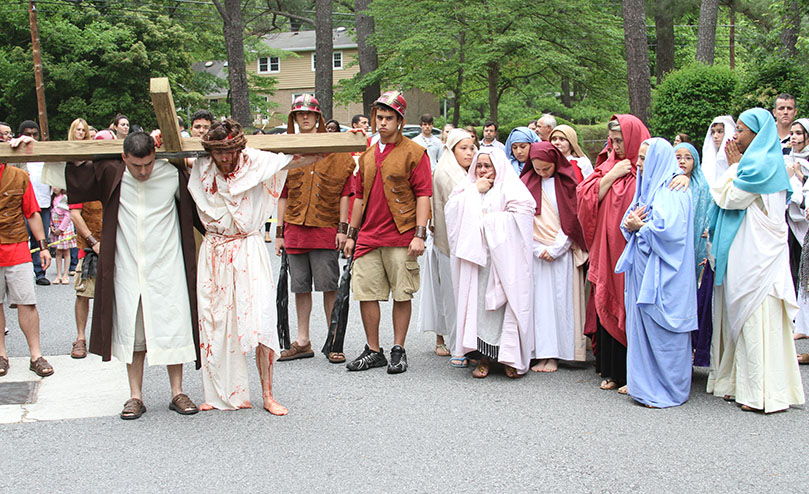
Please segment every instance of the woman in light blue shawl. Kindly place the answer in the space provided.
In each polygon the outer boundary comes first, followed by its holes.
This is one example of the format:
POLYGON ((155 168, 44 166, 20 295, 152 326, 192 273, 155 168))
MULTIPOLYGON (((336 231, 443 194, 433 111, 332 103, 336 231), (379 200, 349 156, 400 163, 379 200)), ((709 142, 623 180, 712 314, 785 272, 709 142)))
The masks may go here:
POLYGON ((744 411, 776 412, 804 402, 805 398, 791 333, 797 310, 794 289, 789 271, 788 232, 785 216, 791 190, 775 123, 769 111, 756 107, 739 115, 734 140, 727 143, 726 153, 730 167, 723 177, 711 190, 715 203, 711 217, 711 253, 716 259, 716 279, 714 291, 714 328, 710 371, 706 388, 709 393, 736 401, 744 411))
POLYGON ((710 192, 710 187, 701 167, 700 157, 695 147, 687 143, 681 143, 674 147, 675 155, 681 169, 690 179, 690 187, 694 217, 694 243, 697 291, 697 300, 699 329, 692 334, 692 344, 694 351, 694 366, 708 367, 710 363, 710 350, 712 331, 712 300, 714 274, 707 260, 708 255, 707 244, 707 231, 709 224, 709 213, 710 207, 713 202, 710 192))
POLYGON ((530 143, 539 142, 539 139, 535 132, 531 131, 528 127, 517 127, 511 131, 505 145, 506 156, 519 177, 529 155, 530 143))
POLYGON ((621 228, 628 242, 616 265, 616 273, 625 273, 625 297, 627 337, 627 392, 637 401, 649 407, 660 408, 680 405, 688 399, 691 385, 691 347, 690 332, 697 329, 696 286, 694 279, 694 221, 690 194, 685 190, 671 190, 669 186, 673 178, 683 173, 678 164, 672 146, 664 139, 655 138, 645 141, 640 150, 638 177, 634 199, 624 217, 621 228))

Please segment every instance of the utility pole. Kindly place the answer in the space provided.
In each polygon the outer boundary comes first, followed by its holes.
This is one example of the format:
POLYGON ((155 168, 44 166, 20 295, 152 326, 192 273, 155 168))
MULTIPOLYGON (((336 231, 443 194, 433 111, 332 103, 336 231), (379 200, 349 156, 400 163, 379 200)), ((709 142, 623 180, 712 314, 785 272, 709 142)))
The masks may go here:
POLYGON ((41 140, 48 140, 49 136, 47 115, 41 57, 35 0, 29 0, 29 15, 30 29, 32 41, 32 48, 34 65, 35 85, 36 92, 41 140))

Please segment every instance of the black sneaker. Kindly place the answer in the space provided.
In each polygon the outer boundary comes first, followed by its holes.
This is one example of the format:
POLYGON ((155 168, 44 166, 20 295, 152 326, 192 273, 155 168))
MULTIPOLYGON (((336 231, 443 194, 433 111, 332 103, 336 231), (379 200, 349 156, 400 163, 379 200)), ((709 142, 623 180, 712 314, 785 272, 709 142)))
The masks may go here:
POLYGON ((391 358, 390 363, 388 366, 387 373, 392 374, 404 373, 407 369, 407 359, 405 349, 398 345, 396 345, 391 348, 390 352, 391 358))
POLYGON ((43 277, 42 278, 38 278, 36 279, 36 283, 37 285, 46 286, 50 285, 51 283, 47 278, 43 277))
POLYGON ((358 371, 367 370, 372 368, 386 366, 388 362, 384 355, 383 348, 378 352, 372 350, 365 344, 365 349, 361 355, 354 360, 345 365, 349 371, 358 371))

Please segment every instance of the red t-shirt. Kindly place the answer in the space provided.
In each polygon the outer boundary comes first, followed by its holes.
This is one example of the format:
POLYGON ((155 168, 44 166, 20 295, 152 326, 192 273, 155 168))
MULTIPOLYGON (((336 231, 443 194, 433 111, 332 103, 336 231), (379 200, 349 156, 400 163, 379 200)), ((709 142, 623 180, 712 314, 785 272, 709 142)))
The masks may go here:
MULTIPOLYGON (((0 266, 4 267, 17 265, 32 261, 28 241, 12 244, 0 244, 0 266)), ((30 218, 35 212, 39 212, 40 210, 34 191, 29 180, 28 186, 23 195, 22 202, 22 210, 25 218, 30 218)), ((2 178, 2 174, 5 170, 6 164, 0 164, 0 181, 2 178)))
MULTIPOLYGON (((285 249, 288 254, 302 254, 317 249, 335 249, 335 239, 337 232, 337 227, 312 227, 284 222, 284 241, 285 249)), ((341 193, 341 197, 353 195, 352 175, 346 179, 343 189, 341 193)), ((288 198, 288 189, 285 183, 280 196, 280 198, 288 198)))
MULTIPOLYGON (((357 239, 354 257, 357 258, 379 247, 408 247, 414 237, 415 229, 409 230, 403 233, 399 233, 388 205, 383 188, 381 166, 383 161, 396 146, 392 143, 387 143, 384 151, 380 152, 378 143, 375 148, 375 156, 377 171, 367 202, 364 220, 357 239)), ((409 180, 411 186, 417 198, 432 195, 432 178, 430 161, 426 151, 417 166, 412 171, 409 180)), ((355 182, 355 195, 357 199, 363 199, 363 188, 361 176, 357 174, 355 182)))

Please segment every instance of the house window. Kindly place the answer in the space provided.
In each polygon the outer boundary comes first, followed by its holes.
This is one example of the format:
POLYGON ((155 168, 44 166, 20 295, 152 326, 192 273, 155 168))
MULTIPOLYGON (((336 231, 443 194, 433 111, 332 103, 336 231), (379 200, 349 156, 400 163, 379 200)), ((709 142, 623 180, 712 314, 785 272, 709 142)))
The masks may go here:
POLYGON ((258 60, 258 64, 257 73, 261 74, 264 73, 276 73, 280 72, 280 57, 260 57, 258 60))
MULTIPOLYGON (((334 51, 333 54, 333 70, 343 70, 343 57, 342 51, 334 51)), ((316 71, 316 56, 314 52, 311 56, 311 61, 312 71, 316 71)))

